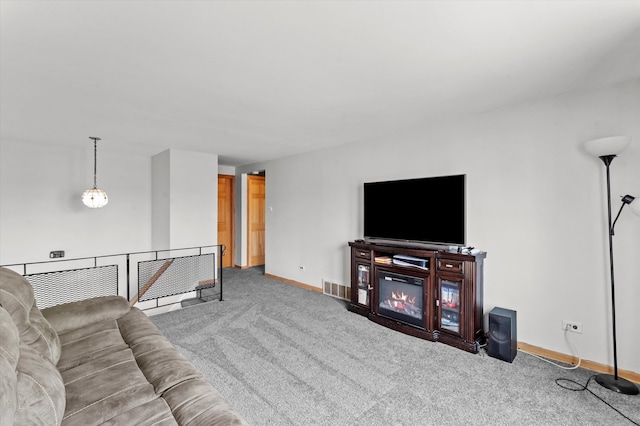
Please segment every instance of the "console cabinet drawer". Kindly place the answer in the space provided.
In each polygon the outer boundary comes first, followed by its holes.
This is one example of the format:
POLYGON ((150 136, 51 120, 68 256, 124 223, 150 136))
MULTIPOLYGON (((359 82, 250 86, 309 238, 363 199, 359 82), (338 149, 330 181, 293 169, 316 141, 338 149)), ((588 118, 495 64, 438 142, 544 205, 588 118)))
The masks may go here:
POLYGON ((355 257, 359 259, 365 259, 370 260, 371 258, 371 251, 368 250, 354 249, 355 257))
POLYGON ((463 267, 464 263, 463 261, 457 260, 442 259, 438 259, 438 271, 449 271, 459 273, 464 273, 463 267))

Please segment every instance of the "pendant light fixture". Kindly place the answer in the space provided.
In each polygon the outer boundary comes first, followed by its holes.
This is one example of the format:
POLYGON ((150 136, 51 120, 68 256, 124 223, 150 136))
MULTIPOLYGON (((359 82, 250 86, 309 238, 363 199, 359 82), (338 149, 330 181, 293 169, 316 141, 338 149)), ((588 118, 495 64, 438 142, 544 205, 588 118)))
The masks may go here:
POLYGON ((82 196, 82 200, 85 205, 90 208, 100 208, 104 206, 108 203, 108 198, 106 192, 102 190, 97 188, 96 180, 97 160, 97 141, 102 139, 98 137, 88 137, 94 141, 94 184, 92 188, 85 191, 82 196))

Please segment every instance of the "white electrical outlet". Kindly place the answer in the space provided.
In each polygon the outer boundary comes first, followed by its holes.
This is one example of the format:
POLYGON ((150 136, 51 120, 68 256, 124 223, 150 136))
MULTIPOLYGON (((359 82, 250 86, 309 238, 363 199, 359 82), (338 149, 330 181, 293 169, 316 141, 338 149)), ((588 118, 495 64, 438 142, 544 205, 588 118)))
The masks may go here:
POLYGON ((575 321, 563 320, 562 325, 562 329, 581 334, 583 333, 583 327, 582 323, 576 322, 575 321))

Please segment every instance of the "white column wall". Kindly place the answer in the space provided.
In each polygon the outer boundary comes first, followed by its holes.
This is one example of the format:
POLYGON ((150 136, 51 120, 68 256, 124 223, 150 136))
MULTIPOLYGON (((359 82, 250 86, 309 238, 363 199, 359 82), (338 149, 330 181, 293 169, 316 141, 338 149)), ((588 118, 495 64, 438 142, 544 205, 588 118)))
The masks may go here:
POLYGON ((153 227, 154 239, 153 243, 154 249, 179 248, 212 245, 217 244, 217 191, 218 159, 217 155, 171 149, 153 156, 154 206, 153 227))
POLYGON ((167 150, 155 155, 151 158, 152 168, 152 244, 153 250, 162 250, 171 247, 170 240, 170 182, 171 178, 170 159, 170 151, 167 150))
POLYGON ((236 241, 235 248, 236 252, 234 258, 240 260, 236 262, 238 266, 244 267, 248 265, 247 238, 248 240, 248 215, 247 208, 248 192, 247 173, 243 173, 236 176, 236 218, 240 220, 236 220, 236 241))

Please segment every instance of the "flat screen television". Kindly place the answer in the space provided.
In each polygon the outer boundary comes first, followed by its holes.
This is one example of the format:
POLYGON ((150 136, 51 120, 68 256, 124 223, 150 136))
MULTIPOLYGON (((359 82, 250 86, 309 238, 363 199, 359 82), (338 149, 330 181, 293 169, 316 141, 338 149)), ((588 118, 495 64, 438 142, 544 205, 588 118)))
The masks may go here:
POLYGON ((465 246, 465 231, 466 225, 465 194, 466 175, 450 175, 446 176, 364 183, 364 236, 368 241, 377 239, 436 244, 465 246))

